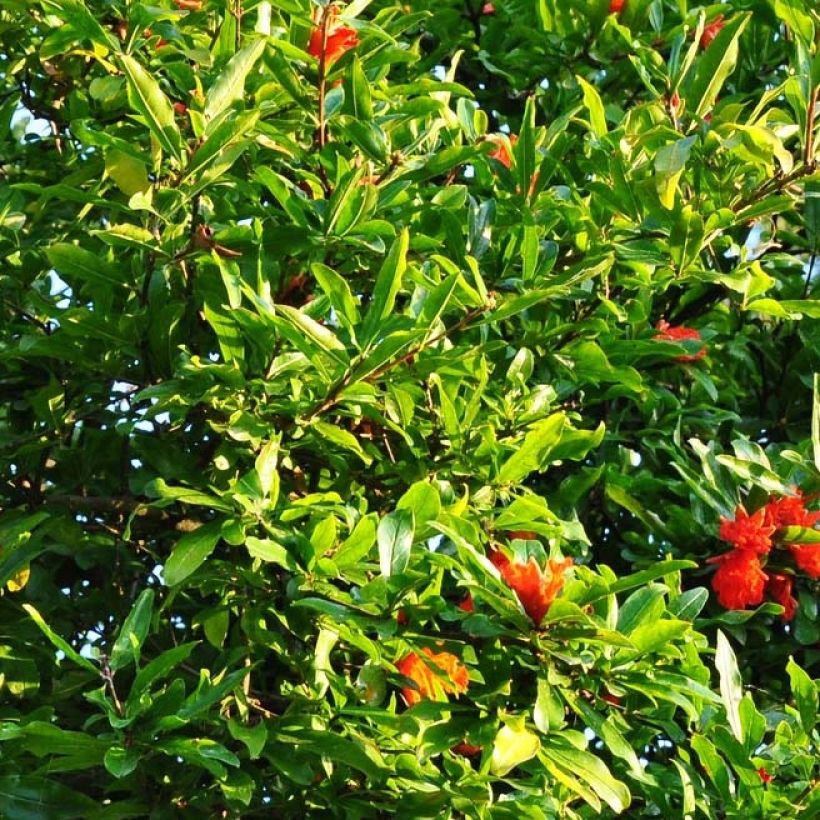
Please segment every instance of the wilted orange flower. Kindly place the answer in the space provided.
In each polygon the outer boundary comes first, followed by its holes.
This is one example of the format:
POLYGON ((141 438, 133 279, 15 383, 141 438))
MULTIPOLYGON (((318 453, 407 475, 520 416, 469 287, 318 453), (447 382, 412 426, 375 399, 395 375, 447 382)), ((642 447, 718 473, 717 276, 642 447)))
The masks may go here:
POLYGON ((399 626, 405 626, 410 623, 410 619, 408 613, 403 609, 399 609, 396 613, 396 620, 399 626))
POLYGON ((183 102, 178 101, 173 103, 173 108, 176 114, 181 115, 185 115, 187 112, 187 105, 183 102))
MULTIPOLYGON (((360 43, 355 29, 342 25, 328 27, 324 52, 326 65, 331 65, 348 51, 360 43)), ((309 43, 308 52, 317 59, 321 59, 323 50, 322 35, 322 26, 317 26, 312 29, 309 43)))
POLYGON ((798 490, 795 495, 783 497, 769 501, 764 508, 765 514, 765 523, 778 529, 791 526, 810 528, 820 519, 820 511, 811 512, 806 509, 802 493, 798 490))
POLYGON ((728 553, 709 559, 710 564, 719 562, 720 566, 712 579, 712 585, 722 606, 728 609, 741 609, 762 603, 766 582, 768 578, 754 552, 747 550, 734 550, 728 553))
POLYGON ((787 575, 778 573, 770 573, 767 588, 768 593, 774 601, 780 604, 784 607, 784 612, 782 616, 783 621, 788 621, 792 620, 795 614, 797 606, 797 600, 791 595, 793 582, 791 577, 787 575))
POLYGON ((457 754, 469 757, 476 756, 482 752, 482 747, 470 744, 464 741, 451 748, 451 751, 457 754))
POLYGON ((519 530, 507 531, 507 536, 509 539, 536 540, 538 534, 533 531, 519 530))
MULTIPOLYGON (((695 341, 701 341, 701 336, 698 330, 682 326, 672 326, 665 320, 661 319, 656 325, 656 328, 659 332, 652 338, 655 340, 677 343, 690 340, 695 341)), ((705 357, 707 352, 705 345, 694 354, 686 354, 676 357, 675 360, 679 362, 691 362, 699 360, 705 357)))
POLYGON ((724 18, 722 14, 719 14, 713 22, 706 26, 703 31, 700 40, 701 48, 706 49, 717 36, 724 26, 724 18))
POLYGON ((396 666, 400 673, 414 681, 417 688, 406 687, 402 689, 402 696, 409 707, 426 698, 437 700, 442 693, 466 693, 469 681, 469 672, 457 657, 447 652, 434 653, 430 648, 424 647, 422 651, 437 669, 435 673, 430 667, 417 653, 412 652, 397 662, 396 666))
POLYGON ((820 579, 820 544, 792 544, 788 546, 798 567, 813 579, 820 579))
POLYGON ((560 560, 549 560, 546 569, 542 570, 534 558, 530 558, 527 563, 511 562, 501 551, 494 551, 488 556, 505 581, 515 592, 525 611, 536 625, 540 624, 564 584, 564 573, 573 563, 571 558, 560 560))
MULTIPOLYGON (((512 159, 507 147, 507 143, 503 135, 489 135, 486 140, 497 147, 487 156, 497 160, 509 170, 511 167, 512 159)), ((514 146, 518 139, 517 135, 511 134, 506 137, 510 146, 514 146)))
POLYGON ((775 531, 775 527, 765 521, 766 514, 765 509, 761 509, 749 516, 742 505, 737 505, 735 512, 735 520, 729 520, 722 517, 719 533, 721 539, 730 543, 740 550, 746 550, 759 554, 766 554, 771 548, 772 544, 771 537, 775 531))

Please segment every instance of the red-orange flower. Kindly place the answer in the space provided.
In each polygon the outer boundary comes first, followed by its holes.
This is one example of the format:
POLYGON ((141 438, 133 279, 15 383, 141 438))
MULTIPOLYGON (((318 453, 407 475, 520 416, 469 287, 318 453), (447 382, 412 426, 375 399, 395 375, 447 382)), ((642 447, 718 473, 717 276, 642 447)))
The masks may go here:
POLYGON ((202 8, 202 0, 174 0, 176 7, 181 10, 198 11, 202 8))
POLYGON ((503 135, 489 135, 486 140, 497 147, 489 153, 489 157, 498 161, 507 168, 511 168, 512 159, 509 151, 507 147, 507 140, 510 146, 514 146, 518 139, 517 135, 511 134, 507 136, 506 142, 503 135))
POLYGON ((564 584, 564 571, 574 564, 571 558, 560 560, 549 560, 546 569, 542 570, 534 558, 530 558, 527 563, 511 562, 501 551, 493 551, 489 557, 505 581, 515 592, 525 611, 536 625, 540 624, 564 584))
MULTIPOLYGON (((655 340, 677 343, 684 341, 701 341, 701 336, 699 331, 693 328, 689 328, 684 326, 672 326, 665 320, 661 319, 656 325, 656 328, 659 332, 652 338, 655 340)), ((705 344, 694 354, 686 354, 676 357, 675 360, 679 362, 692 362, 705 358, 707 351, 705 344)))
POLYGON ((625 0, 611 0, 609 7, 609 12, 613 14, 619 14, 623 9, 625 5, 625 0))
POLYGON ((410 619, 408 613, 403 609, 399 609, 396 613, 396 620, 399 626, 405 626, 410 623, 410 619))
POLYGON ((472 596, 469 591, 466 596, 458 605, 459 609, 460 609, 468 613, 474 613, 474 602, 472 596))
POLYGON ((735 550, 710 560, 710 562, 719 562, 720 566, 712 579, 712 585, 722 606, 728 609, 741 609, 762 603, 766 582, 768 578, 755 554, 748 550, 735 550))
POLYGON ((762 767, 757 770, 757 774, 763 782, 766 786, 774 780, 774 776, 770 774, 765 768, 762 767))
POLYGON ((770 573, 767 588, 768 593, 774 601, 782 605, 784 609, 782 616, 783 621, 788 621, 792 620, 796 612, 797 604, 797 600, 791 595, 793 582, 791 576, 778 573, 770 573))
POLYGON ((438 670, 434 671, 415 651, 410 653, 395 664, 401 674, 413 680, 417 688, 406 687, 402 689, 402 696, 409 707, 426 698, 437 700, 447 693, 465 693, 469 683, 469 672, 457 657, 447 652, 434 653, 430 648, 425 647, 421 650, 438 670))
POLYGON ((765 521, 765 509, 761 509, 749 516, 742 505, 737 505, 735 512, 735 520, 722 518, 719 533, 721 539, 730 543, 740 550, 746 550, 759 554, 766 554, 771 548, 772 544, 771 537, 775 531, 775 527, 765 521))
POLYGON ((724 26, 724 18, 722 14, 719 14, 713 22, 706 26, 703 31, 700 40, 700 44, 701 48, 706 49, 717 36, 724 26))
POLYGON ((792 544, 788 546, 798 567, 813 579, 820 579, 820 544, 792 544))
POLYGON ((770 500, 765 507, 765 523, 778 529, 793 526, 812 528, 820 518, 820 511, 811 512, 806 509, 802 493, 798 490, 796 495, 770 500))
MULTIPOLYGON (((355 29, 342 25, 328 28, 324 49, 325 63, 328 67, 351 49, 360 43, 355 29)), ((312 29, 309 43, 308 52, 317 59, 321 59, 323 51, 322 32, 322 26, 317 26, 312 29)))
POLYGON ((187 105, 183 102, 178 101, 173 103, 173 108, 176 114, 181 116, 186 114, 188 109, 187 110, 187 105))

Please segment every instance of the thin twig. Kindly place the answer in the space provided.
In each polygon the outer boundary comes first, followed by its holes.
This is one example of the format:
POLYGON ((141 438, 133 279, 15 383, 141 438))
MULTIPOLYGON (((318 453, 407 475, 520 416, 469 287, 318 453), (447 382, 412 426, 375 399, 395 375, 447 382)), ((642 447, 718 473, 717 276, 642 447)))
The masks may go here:
POLYGON ((124 717, 124 709, 122 703, 119 698, 116 691, 114 681, 114 673, 110 666, 108 656, 103 654, 100 659, 102 668, 100 673, 110 693, 113 700, 115 709, 119 717, 124 717))
MULTIPOLYGON (((376 380, 395 367, 411 359, 424 349, 460 330, 467 326, 472 320, 486 312, 492 306, 488 304, 469 311, 464 317, 454 324, 432 337, 423 341, 398 358, 390 360, 366 376, 364 381, 368 382, 376 380)), ((356 367, 363 358, 363 353, 357 361, 353 362, 342 377, 331 389, 326 398, 311 409, 306 416, 307 421, 323 414, 337 403, 341 392, 350 384, 356 367)))
POLYGON ((806 129, 804 143, 804 161, 805 165, 813 170, 815 166, 814 151, 814 135, 817 103, 820 90, 820 84, 812 88, 807 108, 807 114, 806 129))

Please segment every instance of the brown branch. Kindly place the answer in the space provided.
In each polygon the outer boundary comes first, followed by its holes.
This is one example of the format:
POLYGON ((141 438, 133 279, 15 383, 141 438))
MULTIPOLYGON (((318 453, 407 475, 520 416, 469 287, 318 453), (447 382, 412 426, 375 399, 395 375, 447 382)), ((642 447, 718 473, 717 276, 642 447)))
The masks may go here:
POLYGON ((83 510, 99 513, 117 513, 159 522, 165 522, 174 521, 174 530, 181 532, 192 532, 205 522, 190 518, 177 518, 164 510, 149 506, 150 502, 126 496, 120 497, 109 497, 87 496, 79 494, 48 494, 42 497, 42 506, 53 505, 67 507, 72 510, 83 510))
MULTIPOLYGON (((470 311, 457 322, 429 339, 424 340, 396 359, 390 360, 366 376, 363 380, 367 383, 378 379, 390 370, 410 360, 423 350, 437 342, 464 328, 477 317, 482 315, 491 308, 493 304, 487 304, 470 311)), ((348 369, 344 375, 331 389, 327 397, 308 412, 305 420, 309 421, 327 411, 336 404, 342 391, 350 385, 355 368, 363 359, 363 353, 348 369)))
POLYGON ((805 165, 813 170, 815 168, 814 149, 814 135, 817 103, 820 92, 820 84, 812 88, 807 108, 807 116, 806 129, 804 143, 804 161, 805 165))

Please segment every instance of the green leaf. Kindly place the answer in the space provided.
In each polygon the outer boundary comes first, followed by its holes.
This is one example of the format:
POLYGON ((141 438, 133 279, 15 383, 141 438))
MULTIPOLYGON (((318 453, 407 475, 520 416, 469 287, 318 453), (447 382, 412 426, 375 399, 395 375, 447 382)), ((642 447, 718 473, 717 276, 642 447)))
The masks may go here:
POLYGON ((820 472, 820 373, 815 373, 813 377, 813 394, 812 411, 811 434, 813 457, 815 468, 820 472))
POLYGON ((220 116, 233 102, 243 97, 244 93, 245 80, 265 50, 266 39, 257 39, 240 50, 233 56, 206 95, 204 114, 207 120, 213 120, 220 116))
POLYGON ((128 95, 130 104, 144 118, 149 129, 163 149, 178 161, 183 160, 182 139, 174 114, 173 107, 152 75, 147 72, 134 58, 127 55, 121 55, 120 59, 128 82, 128 95))
POLYGON ((267 728, 264 722, 259 722, 253 725, 246 725, 232 719, 227 722, 229 732, 234 739, 239 741, 247 747, 250 759, 254 760, 259 758, 267 742, 268 736, 267 728))
POLYGON ((517 766, 533 758, 538 752, 541 746, 539 737, 533 732, 526 728, 524 716, 506 718, 506 723, 498 732, 495 739, 490 764, 490 771, 495 775, 501 777, 505 776, 517 766))
POLYGON ((665 610, 663 598, 668 590, 665 586, 657 584, 651 584, 634 592, 624 603, 620 608, 617 626, 618 630, 626 635, 630 635, 634 630, 648 620, 653 623, 659 619, 665 610))
POLYGON ((37 775, 10 774, 0 776, 0 804, 6 817, 16 820, 64 820, 85 819, 97 816, 98 806, 95 801, 53 780, 37 775))
POLYGON ((136 658, 148 634, 153 610, 154 594, 153 589, 145 589, 140 593, 122 627, 112 649, 110 659, 110 668, 115 671, 127 665, 136 658))
POLYGON ((698 757, 703 768, 717 788, 723 799, 729 802, 732 798, 732 789, 730 773, 727 765, 712 743, 702 735, 697 734, 692 737, 691 744, 698 757))
MULTIPOLYGON (((529 96, 526 102, 518 141, 513 148, 516 164, 516 173, 519 190, 524 193, 528 192, 536 169, 535 132, 535 97, 529 96)), ((474 256, 478 255, 473 251, 474 256)))
POLYGON ((350 81, 352 88, 352 99, 354 116, 360 121, 373 119, 373 112, 371 96, 369 85, 361 62, 355 54, 350 69, 350 81))
POLYGON ((293 557, 283 545, 269 539, 260 539, 253 536, 248 536, 245 541, 246 548, 251 557, 279 565, 291 571, 298 569, 298 565, 293 557))
POLYGON ((29 604, 22 604, 23 608, 29 615, 50 642, 69 659, 86 670, 92 672, 95 676, 99 674, 99 669, 89 660, 81 655, 66 641, 60 636, 52 630, 35 607, 29 604))
POLYGON ((347 364, 346 347, 330 329, 322 325, 302 311, 288 305, 276 304, 276 314, 295 331, 300 334, 307 343, 311 343, 321 350, 332 355, 334 359, 343 364, 347 364))
POLYGON ((514 483, 520 481, 532 472, 540 470, 551 450, 559 443, 566 421, 566 415, 562 413, 555 413, 546 419, 533 424, 516 450, 503 464, 496 479, 497 484, 514 483))
POLYGON ((203 141, 192 155, 185 168, 182 181, 187 181, 190 186, 188 192, 189 196, 211 181, 204 173, 207 169, 217 167, 223 174, 250 144, 244 141, 238 150, 232 150, 229 155, 227 149, 236 147, 256 125, 260 115, 260 111, 249 111, 221 119, 216 126, 207 130, 203 141))
POLYGON ((374 288, 372 301, 363 322, 360 336, 363 344, 370 344, 378 336, 383 322, 392 312, 396 298, 401 287, 406 264, 406 257, 409 245, 409 233, 407 229, 403 229, 394 242, 377 276, 374 288))
POLYGON ((673 209, 678 182, 682 174, 691 152, 691 149, 698 137, 690 136, 676 141, 660 148, 655 155, 654 164, 656 179, 656 186, 661 203, 668 209, 673 209))
POLYGON ((200 567, 216 546, 221 536, 222 521, 215 521, 203 525, 179 539, 164 566, 163 575, 165 582, 168 586, 175 586, 179 584, 200 567))
POLYGON ((121 746, 113 746, 105 753, 104 760, 104 764, 107 771, 118 779, 125 777, 133 772, 136 768, 139 762, 140 756, 139 750, 133 747, 127 749, 121 746))
POLYGON ((697 116, 702 117, 713 108, 715 101, 728 77, 733 72, 736 65, 739 51, 739 39, 750 20, 750 14, 742 14, 736 16, 725 25, 701 56, 696 60, 692 74, 684 89, 684 94, 687 104, 687 109, 697 116))
POLYGON ((803 728, 807 734, 811 734, 817 721, 818 701, 818 694, 817 685, 801 667, 795 663, 794 659, 790 656, 786 669, 789 675, 792 694, 795 701, 803 728))
POLYGON ((368 466, 373 463, 373 458, 364 451, 357 438, 350 432, 334 425, 318 420, 314 420, 311 425, 312 429, 317 433, 319 437, 353 453, 360 458, 363 463, 368 466))
POLYGON ((339 568, 356 565, 368 555, 376 541, 377 525, 375 513, 360 518, 350 535, 341 545, 333 560, 339 568))
POLYGON ((414 529, 415 525, 413 512, 409 510, 397 510, 385 515, 378 524, 377 535, 381 574, 386 577, 403 572, 408 566, 414 535, 414 529))
POLYGON ((740 718, 739 705, 743 697, 742 682, 735 655, 728 640, 722 631, 718 629, 715 662, 716 668, 719 674, 721 696, 732 731, 738 741, 743 742, 743 729, 740 718))
POLYGON ((410 510, 413 514, 416 529, 419 535, 429 523, 436 520, 441 510, 441 503, 438 490, 430 483, 426 481, 419 481, 412 485, 399 500, 396 506, 396 510, 410 510))
POLYGON ((327 296, 342 323, 351 332, 360 320, 357 304, 347 281, 338 273, 322 263, 314 263, 310 268, 320 286, 327 296))
POLYGON ((576 79, 582 89, 584 105, 589 113, 591 130, 596 136, 600 138, 606 135, 608 131, 603 103, 597 89, 581 77, 576 74, 576 79))
POLYGON ((625 650, 626 656, 631 660, 642 654, 646 654, 661 650, 676 638, 692 630, 692 623, 671 619, 664 619, 655 623, 645 624, 638 627, 630 634, 629 638, 638 651, 635 653, 625 650))
POLYGON ((126 283, 120 273, 98 253, 94 253, 78 246, 65 243, 57 243, 45 249, 46 255, 50 263, 60 274, 72 279, 76 279, 110 287, 125 287, 126 283))
POLYGON ((604 763, 597 757, 587 752, 572 747, 547 744, 542 749, 543 756, 564 768, 568 772, 573 773, 591 787, 596 794, 609 805, 614 812, 621 813, 629 807, 631 800, 631 794, 625 784, 615 779, 604 763))
POLYGON ((156 681, 163 678, 170 672, 187 659, 197 644, 197 642, 189 642, 169 649, 153 659, 140 670, 134 679, 126 704, 126 714, 130 715, 138 707, 140 696, 156 681))

